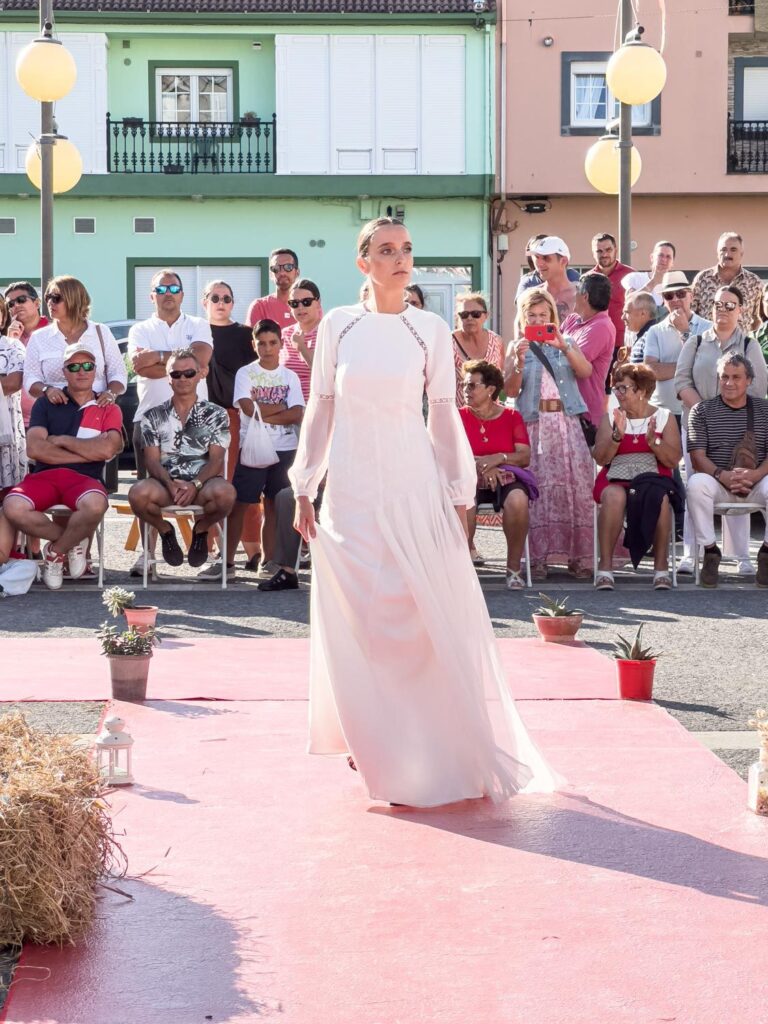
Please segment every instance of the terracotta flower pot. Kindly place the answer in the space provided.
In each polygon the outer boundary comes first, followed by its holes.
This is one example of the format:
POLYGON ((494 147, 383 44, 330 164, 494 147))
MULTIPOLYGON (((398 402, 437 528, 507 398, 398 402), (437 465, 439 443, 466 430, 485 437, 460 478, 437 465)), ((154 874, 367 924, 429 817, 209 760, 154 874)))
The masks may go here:
POLYGON ((643 660, 636 660, 616 659, 619 693, 620 699, 648 701, 652 700, 654 672, 656 663, 655 659, 643 660))
POLYGON ((136 606, 124 609, 124 613, 128 627, 134 627, 137 633, 142 634, 146 633, 148 629, 155 627, 157 614, 159 610, 157 606, 136 606))
POLYGON ((152 653, 145 655, 109 655, 108 659, 110 667, 113 699, 122 701, 141 702, 145 700, 146 696, 149 668, 152 653))
POLYGON ((554 617, 550 616, 533 614, 532 617, 541 638, 544 642, 563 643, 574 640, 583 620, 583 614, 554 617))

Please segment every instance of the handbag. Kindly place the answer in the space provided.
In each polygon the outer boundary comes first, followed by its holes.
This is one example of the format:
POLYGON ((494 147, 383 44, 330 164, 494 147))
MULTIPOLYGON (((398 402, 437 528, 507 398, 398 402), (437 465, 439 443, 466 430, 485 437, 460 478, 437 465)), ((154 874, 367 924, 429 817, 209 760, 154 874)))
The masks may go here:
POLYGON ((734 448, 730 469, 741 468, 749 470, 755 470, 758 464, 757 451, 757 446, 754 428, 754 408, 751 396, 747 396, 747 425, 743 438, 734 448))
MULTIPOLYGON (((590 449, 594 446, 596 439, 597 429, 586 413, 581 413, 577 415, 587 445, 590 449)), ((553 369, 548 359, 544 353, 535 342, 531 342, 529 346, 534 355, 542 364, 557 384, 557 379, 553 369)))
POLYGON ((606 475, 608 480, 630 481, 642 473, 658 474, 658 465, 655 456, 650 452, 629 452, 622 454, 616 454, 608 467, 606 475))
POLYGON ((249 422, 247 432, 240 451, 240 464, 250 468, 266 468, 279 462, 279 458, 276 452, 267 428, 263 421, 258 403, 254 402, 254 413, 249 422))

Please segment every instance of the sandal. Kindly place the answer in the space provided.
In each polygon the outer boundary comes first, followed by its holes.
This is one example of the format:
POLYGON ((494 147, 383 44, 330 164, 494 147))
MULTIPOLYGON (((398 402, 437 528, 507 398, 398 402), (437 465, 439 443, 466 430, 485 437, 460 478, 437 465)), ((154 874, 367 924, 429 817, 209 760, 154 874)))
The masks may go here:
POLYGON ((668 570, 663 570, 654 572, 653 585, 654 589, 659 590, 667 590, 671 589, 671 579, 668 570))
POLYGON ((485 564, 485 560, 483 556, 474 547, 470 549, 470 556, 473 564, 477 566, 481 566, 485 564))
POLYGON ((506 571, 506 588, 511 591, 521 590, 525 589, 525 582, 521 575, 520 571, 508 569, 506 571))
POLYGON ((613 572, 603 570, 598 572, 595 581, 595 588, 598 590, 614 590, 614 577, 613 572))

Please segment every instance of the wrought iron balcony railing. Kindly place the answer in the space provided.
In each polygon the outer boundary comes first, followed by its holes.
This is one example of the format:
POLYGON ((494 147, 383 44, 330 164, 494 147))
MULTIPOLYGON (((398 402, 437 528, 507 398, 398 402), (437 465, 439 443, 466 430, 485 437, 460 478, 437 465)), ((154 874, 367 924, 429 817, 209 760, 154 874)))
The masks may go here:
POLYGON ((755 5, 754 0, 729 0, 728 9, 729 15, 754 15, 755 11, 755 5))
POLYGON ((741 174, 768 174, 768 120, 758 120, 738 121, 728 117, 728 152, 727 165, 728 173, 741 174))
POLYGON ((274 113, 270 119, 243 119, 232 122, 160 122, 128 117, 114 120, 107 114, 107 166, 111 173, 138 173, 193 174, 199 173, 252 174, 275 172, 276 119, 274 113))

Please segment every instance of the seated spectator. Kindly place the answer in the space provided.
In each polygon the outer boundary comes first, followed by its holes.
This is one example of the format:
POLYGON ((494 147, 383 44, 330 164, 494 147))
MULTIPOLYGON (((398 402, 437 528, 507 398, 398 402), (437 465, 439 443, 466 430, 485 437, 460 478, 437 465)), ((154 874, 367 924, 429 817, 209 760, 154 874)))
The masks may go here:
POLYGON ((653 372, 643 364, 625 364, 614 370, 612 390, 619 404, 602 418, 593 453, 596 462, 603 467, 595 480, 594 499, 599 503, 598 524, 599 560, 595 583, 598 590, 613 590, 612 558, 627 515, 627 527, 624 544, 629 550, 635 569, 652 545, 654 561, 653 586, 657 589, 669 589, 671 585, 668 563, 668 547, 672 523, 671 508, 682 506, 682 498, 672 478, 672 471, 681 458, 680 434, 674 417, 649 403, 655 384, 653 372))
POLYGON ((320 291, 313 281, 305 278, 295 281, 291 288, 288 303, 293 315, 295 322, 281 331, 282 345, 280 353, 280 363, 297 374, 300 382, 305 402, 308 400, 313 351, 322 314, 320 291))
POLYGON ((668 241, 659 241, 655 245, 650 256, 650 272, 634 271, 626 275, 622 280, 626 297, 640 292, 650 294, 653 298, 657 308, 662 307, 663 291, 663 279, 666 274, 673 271, 676 254, 676 249, 673 243, 668 241))
MULTIPOLYGON (((718 360, 719 395, 699 403, 691 410, 688 426, 688 450, 694 471, 688 482, 688 512, 692 522, 697 546, 705 548, 699 582, 704 587, 717 587, 722 554, 715 541, 714 504, 721 502, 741 502, 759 504, 765 510, 768 503, 768 400, 750 395, 749 389, 754 377, 754 367, 749 359, 737 352, 727 352, 718 360)), ((756 582, 758 587, 768 587, 768 520, 763 543, 758 552, 756 582)))
POLYGON ((228 516, 236 496, 233 486, 224 479, 226 451, 229 443, 229 426, 226 410, 212 402, 199 400, 196 391, 203 372, 195 352, 190 349, 180 349, 171 353, 166 363, 172 394, 169 400, 148 410, 141 421, 142 443, 147 476, 130 487, 128 498, 135 515, 159 532, 164 560, 171 566, 180 566, 184 558, 174 527, 163 518, 162 508, 171 505, 185 506, 200 505, 204 514, 196 519, 187 558, 190 567, 199 567, 206 561, 208 553, 208 529, 228 516))
POLYGON ((420 309, 425 309, 426 305, 424 293, 419 285, 412 284, 405 287, 405 299, 406 303, 420 309))
MULTIPOLYGON (((264 524, 262 534, 262 548, 273 556, 275 545, 275 499, 280 492, 289 486, 288 471, 294 460, 298 443, 298 427, 302 420, 305 403, 298 376, 280 362, 282 343, 280 327, 275 321, 267 319, 258 322, 253 330, 253 344, 258 358, 237 372, 234 389, 234 402, 240 411, 240 442, 242 446, 257 405, 270 436, 279 462, 264 468, 247 467, 238 460, 233 479, 237 497, 228 522, 227 549, 227 579, 234 579, 234 556, 242 527, 243 518, 248 507, 264 499, 264 524)), ((272 558, 265 566, 273 571, 269 589, 295 589, 299 585, 294 566, 283 565, 272 558)))
POLYGON ((616 329, 608 313, 612 287, 610 279, 602 273, 591 272, 581 276, 573 313, 560 324, 564 336, 570 336, 592 367, 592 374, 579 377, 579 388, 586 404, 589 418, 596 428, 600 422, 605 409, 605 393, 604 384, 612 362, 615 347, 616 329))
POLYGON ((617 361, 618 365, 628 362, 639 363, 643 362, 645 342, 645 335, 655 322, 657 317, 657 307, 654 299, 649 293, 640 291, 626 298, 622 315, 625 328, 624 345, 618 350, 617 361))
POLYGON ((488 316, 488 306, 485 298, 479 291, 459 294, 456 299, 456 315, 458 326, 452 335, 456 376, 456 401, 459 408, 463 407, 465 400, 463 385, 464 377, 463 364, 469 360, 485 360, 502 370, 504 365, 504 351, 502 339, 496 334, 485 327, 488 316))
POLYGON ((762 287, 760 306, 761 322, 755 334, 756 339, 760 346, 765 360, 768 364, 768 283, 762 287))
POLYGON ((500 513, 507 546, 506 585, 508 590, 521 590, 525 586, 520 570, 529 518, 528 511, 529 502, 538 496, 534 476, 526 470, 530 460, 530 445, 525 425, 520 414, 499 404, 497 400, 504 386, 503 376, 497 367, 483 360, 475 360, 464 363, 464 388, 467 403, 460 413, 475 459, 478 480, 474 508, 468 510, 468 536, 470 552, 473 552, 477 504, 490 504, 500 513))
POLYGON ((529 545, 533 578, 545 580, 549 565, 566 564, 569 572, 580 578, 590 578, 593 543, 591 487, 593 476, 593 465, 582 422, 586 417, 587 406, 579 390, 579 380, 589 378, 593 372, 591 364, 571 338, 560 333, 554 298, 543 289, 531 289, 520 297, 515 341, 510 344, 505 385, 508 396, 517 398, 517 407, 524 420, 531 442, 530 467, 535 476, 540 494, 530 509, 529 545), (539 344, 525 338, 525 327, 540 327, 549 324, 554 327, 552 339, 539 344))
POLYGON ((42 562, 42 580, 51 590, 62 587, 65 560, 72 579, 80 578, 86 570, 86 540, 97 528, 108 507, 107 493, 102 482, 105 464, 122 450, 122 412, 112 403, 100 405, 93 387, 96 374, 96 355, 91 346, 79 341, 67 347, 63 354, 63 374, 67 384, 61 389, 62 401, 53 402, 43 395, 34 403, 27 435, 27 452, 34 465, 21 484, 11 489, 4 501, 3 510, 12 527, 29 535, 47 539, 42 562), (73 513, 63 522, 52 521, 43 512, 55 504, 66 505, 73 513))
POLYGON ((0 500, 7 489, 20 483, 28 471, 25 432, 20 399, 21 393, 25 349, 20 341, 0 336, 0 401, 4 402, 8 415, 0 418, 0 500))
MULTIPOLYGON (((544 282, 535 265, 532 250, 534 244, 549 237, 546 233, 540 233, 531 237, 526 244, 525 253, 525 258, 530 272, 521 276, 516 289, 515 299, 516 303, 523 292, 531 288, 541 288, 544 282)), ((566 271, 567 280, 577 283, 580 276, 576 269, 568 267, 566 271)))

